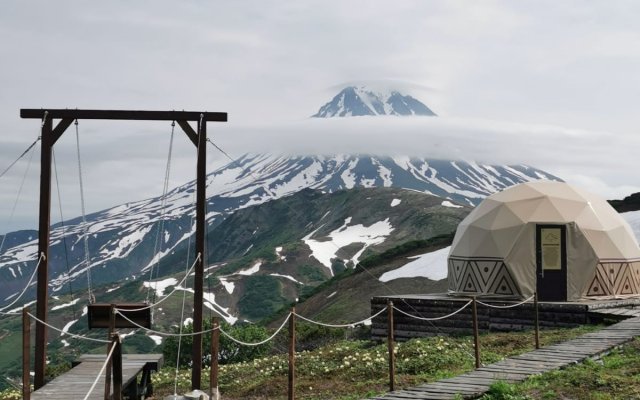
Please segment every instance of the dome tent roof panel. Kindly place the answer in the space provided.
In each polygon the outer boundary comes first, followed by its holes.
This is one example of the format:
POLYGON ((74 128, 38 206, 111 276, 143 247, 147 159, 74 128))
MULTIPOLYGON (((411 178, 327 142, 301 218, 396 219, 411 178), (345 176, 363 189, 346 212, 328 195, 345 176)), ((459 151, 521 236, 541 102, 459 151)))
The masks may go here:
POLYGON ((541 200, 540 201, 534 211, 529 215, 527 220, 530 222, 543 223, 563 223, 570 222, 570 220, 566 218, 562 210, 556 206, 552 200, 548 197, 541 200))
POLYGON ((541 198, 546 195, 535 187, 525 183, 518 185, 520 190, 516 191, 509 191, 507 187, 507 189, 496 193, 487 198, 504 203, 522 200, 541 198))

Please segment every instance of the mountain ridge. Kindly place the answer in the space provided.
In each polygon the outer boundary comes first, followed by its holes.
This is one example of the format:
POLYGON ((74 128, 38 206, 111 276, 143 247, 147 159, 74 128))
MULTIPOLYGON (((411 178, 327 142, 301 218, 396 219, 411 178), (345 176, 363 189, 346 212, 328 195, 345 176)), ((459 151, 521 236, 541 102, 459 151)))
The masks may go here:
POLYGON ((382 91, 373 89, 366 86, 349 86, 343 89, 328 102, 320 107, 319 111, 310 117, 315 118, 350 117, 363 116, 395 115, 396 116, 437 116, 428 106, 409 95, 404 95, 394 89, 382 91))

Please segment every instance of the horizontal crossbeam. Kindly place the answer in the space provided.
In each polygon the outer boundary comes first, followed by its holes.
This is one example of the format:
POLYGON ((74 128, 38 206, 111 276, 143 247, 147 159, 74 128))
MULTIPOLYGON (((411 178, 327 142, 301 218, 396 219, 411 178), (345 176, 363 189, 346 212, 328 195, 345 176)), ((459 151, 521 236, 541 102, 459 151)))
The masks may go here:
POLYGON ((46 112, 47 118, 62 119, 92 119, 115 120, 147 120, 170 121, 178 120, 189 121, 198 121, 202 118, 203 121, 222 122, 227 122, 227 113, 221 112, 176 111, 153 111, 131 110, 93 110, 71 109, 20 109, 20 117, 27 119, 43 119, 46 112))

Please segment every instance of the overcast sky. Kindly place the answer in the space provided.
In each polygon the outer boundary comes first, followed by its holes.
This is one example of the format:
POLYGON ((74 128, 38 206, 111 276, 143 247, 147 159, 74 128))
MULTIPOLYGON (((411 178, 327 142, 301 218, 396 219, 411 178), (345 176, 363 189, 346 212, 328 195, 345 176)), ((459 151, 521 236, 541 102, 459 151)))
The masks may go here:
MULTIPOLYGON (((488 162, 529 163, 608 198, 621 197, 640 190, 635 155, 639 147, 637 131, 640 124, 640 1, 331 1, 113 1, 105 2, 4 0, 0 4, 0 171, 38 137, 39 121, 19 119, 19 108, 184 109, 229 112, 229 123, 209 126, 214 139, 234 157, 250 151, 306 153, 349 152, 389 153, 473 159, 488 162), (391 82, 421 100, 440 116, 436 119, 410 120, 361 118, 347 122, 307 120, 347 82, 363 81, 391 82)), ((81 121, 79 126, 88 210, 95 211, 121 202, 160 195, 171 126, 167 123, 81 121)), ((37 227, 36 203, 39 160, 36 152, 13 218, 10 213, 28 164, 25 159, 0 180, 0 231, 37 227)), ((79 216, 75 135, 71 127, 56 146, 63 202, 79 216)), ((177 137, 171 185, 179 185, 194 176, 193 148, 181 133, 177 137)), ((209 154, 212 169, 222 156, 211 148, 209 154)))

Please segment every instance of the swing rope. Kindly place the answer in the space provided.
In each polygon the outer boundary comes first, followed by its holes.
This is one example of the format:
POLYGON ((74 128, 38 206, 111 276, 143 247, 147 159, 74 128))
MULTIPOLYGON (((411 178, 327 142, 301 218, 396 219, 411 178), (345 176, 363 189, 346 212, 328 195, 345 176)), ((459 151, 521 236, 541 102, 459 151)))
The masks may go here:
POLYGON ((76 318, 76 309, 75 298, 72 287, 72 283, 69 265, 69 261, 67 245, 66 229, 64 220, 63 216, 61 194, 55 153, 55 149, 52 148, 52 155, 54 171, 59 210, 60 215, 61 233, 62 243, 64 248, 65 264, 67 272, 68 285, 69 291, 71 298, 72 309, 74 321, 76 318))
POLYGON ((78 168, 80 192, 83 231, 84 253, 84 261, 86 270, 89 302, 91 303, 95 303, 95 297, 92 291, 91 272, 88 238, 88 227, 86 219, 86 215, 85 204, 82 168, 80 149, 79 132, 77 118, 74 123, 75 125, 78 168))
MULTIPOLYGON (((187 290, 183 290, 183 295, 181 311, 181 316, 179 326, 178 349, 176 361, 176 365, 174 379, 174 396, 177 396, 177 390, 181 347, 182 337, 182 333, 184 325, 184 319, 186 296, 187 290)), ((193 235, 190 234, 188 243, 187 266, 189 261, 191 246, 191 239, 193 235)), ((198 135, 202 134, 201 130, 203 115, 201 114, 198 126, 198 135)), ((193 191, 192 198, 192 206, 196 206, 196 191, 193 191)), ((206 265, 204 254, 197 254, 198 257, 202 258, 200 262, 204 265, 206 265)), ((195 216, 194 212, 191 219, 191 227, 193 227, 195 216)), ((198 140, 197 150, 197 154, 199 154, 200 146, 200 140, 198 140)), ((185 289, 186 289, 186 279, 185 281, 185 289)), ((206 251, 204 251, 205 255, 206 251)))
MULTIPOLYGON (((28 173, 30 169, 35 151, 32 151, 28 159, 27 167, 24 173, 18 190, 16 196, 15 200, 10 213, 8 225, 10 226, 13 221, 15 215, 15 211, 20 199, 28 173)), ((40 140, 40 136, 38 138, 18 159, 22 158, 26 154, 33 149, 34 145, 40 140)), ((8 235, 6 234, 2 236, 2 240, 0 243, 0 253, 1 255, 4 248, 5 241, 8 235)), ((3 174, 17 162, 17 159, 12 165, 3 172, 3 174)))
POLYGON ((149 278, 150 284, 147 293, 146 300, 148 304, 149 302, 150 293, 153 292, 153 297, 151 302, 155 304, 156 298, 156 291, 151 289, 154 278, 154 269, 155 271, 155 279, 157 279, 159 275, 160 259, 162 257, 157 257, 158 252, 162 250, 164 229, 165 223, 166 206, 170 175, 173 145, 174 141, 175 125, 175 121, 173 121, 171 125, 171 131, 168 155, 166 164, 163 188, 160 209, 161 209, 160 222, 157 228, 153 254, 156 256, 156 262, 151 265, 149 278))
POLYGON ((37 144, 37 142, 41 140, 41 136, 38 136, 36 140, 29 146, 27 148, 24 152, 20 155, 8 166, 0 173, 0 178, 2 178, 14 165, 28 153, 29 153, 32 148, 37 144))

